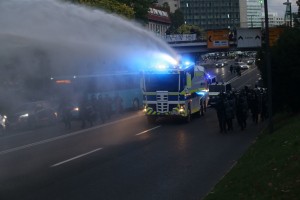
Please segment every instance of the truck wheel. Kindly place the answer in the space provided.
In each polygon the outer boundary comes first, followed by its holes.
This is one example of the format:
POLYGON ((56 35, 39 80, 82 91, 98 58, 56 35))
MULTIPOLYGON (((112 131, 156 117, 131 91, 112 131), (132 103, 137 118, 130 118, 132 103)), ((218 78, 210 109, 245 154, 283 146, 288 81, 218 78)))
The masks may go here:
POLYGON ((138 109, 139 111, 139 101, 136 97, 133 101, 133 110, 137 111, 138 109))
POLYGON ((205 106, 203 101, 201 101, 200 104, 200 115, 203 116, 204 116, 205 110, 204 106, 205 106))
POLYGON ((185 120, 188 124, 191 120, 191 112, 189 108, 188 111, 186 112, 188 112, 186 117, 185 120))

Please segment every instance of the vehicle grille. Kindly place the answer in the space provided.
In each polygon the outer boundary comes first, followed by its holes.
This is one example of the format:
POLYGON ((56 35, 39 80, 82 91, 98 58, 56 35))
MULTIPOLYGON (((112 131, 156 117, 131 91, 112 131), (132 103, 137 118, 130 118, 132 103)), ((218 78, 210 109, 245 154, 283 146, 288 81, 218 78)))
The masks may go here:
POLYGON ((156 96, 157 102, 157 112, 161 113, 165 113, 169 111, 168 100, 168 92, 162 91, 158 91, 156 96))

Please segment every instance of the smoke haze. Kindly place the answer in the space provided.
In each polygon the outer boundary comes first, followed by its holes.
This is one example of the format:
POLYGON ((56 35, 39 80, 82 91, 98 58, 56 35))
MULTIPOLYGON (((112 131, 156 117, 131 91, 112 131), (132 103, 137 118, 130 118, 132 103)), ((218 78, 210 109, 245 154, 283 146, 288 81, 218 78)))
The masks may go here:
POLYGON ((104 71, 115 70, 124 70, 139 71, 144 67, 151 64, 151 61, 159 59, 158 55, 163 53, 175 58, 177 55, 166 43, 138 24, 115 15, 107 13, 103 11, 55 0, 0 0, 0 94, 0 109, 6 106, 3 99, 9 102, 14 99, 18 99, 28 91, 35 91, 42 90, 45 79, 50 80, 51 77, 100 74, 104 71))
POLYGON ((98 10, 76 5, 61 2, 53 0, 10 0, 0 2, 0 54, 2 65, 18 68, 23 68, 30 72, 35 73, 35 69, 41 67, 46 67, 55 75, 59 75, 69 73, 89 73, 90 69, 94 73, 113 68, 133 68, 137 69, 143 65, 154 56, 156 52, 164 52, 172 56, 176 56, 172 49, 165 43, 144 28, 133 22, 128 21, 120 17, 98 10), (41 63, 48 66, 39 66, 41 63))

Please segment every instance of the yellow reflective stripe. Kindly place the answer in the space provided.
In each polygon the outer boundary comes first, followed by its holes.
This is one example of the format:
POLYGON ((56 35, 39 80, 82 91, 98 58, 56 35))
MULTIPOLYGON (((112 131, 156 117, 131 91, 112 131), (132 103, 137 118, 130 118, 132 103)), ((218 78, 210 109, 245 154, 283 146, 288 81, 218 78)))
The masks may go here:
POLYGON ((193 74, 198 77, 199 76, 204 76, 204 72, 200 71, 198 71, 193 74))

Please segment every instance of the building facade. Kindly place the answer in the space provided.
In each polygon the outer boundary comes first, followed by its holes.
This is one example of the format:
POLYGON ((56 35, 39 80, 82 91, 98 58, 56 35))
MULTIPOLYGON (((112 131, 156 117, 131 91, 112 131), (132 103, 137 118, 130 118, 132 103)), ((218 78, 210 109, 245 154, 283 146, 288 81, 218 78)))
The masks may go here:
MULTIPOLYGON (((269 14, 268 12, 269 26, 270 27, 276 27, 284 25, 286 25, 286 23, 284 17, 282 17, 278 16, 278 13, 270 12, 269 14)), ((262 16, 263 14, 262 20, 262 24, 266 23, 265 22, 264 17, 265 16, 263 12, 262 16)))
POLYGON ((161 8, 157 7, 150 7, 149 11, 148 12, 148 21, 149 21, 147 25, 149 30, 159 35, 166 35, 166 31, 167 31, 171 24, 171 19, 170 21, 169 13, 161 8))
POLYGON ((262 27, 262 14, 264 10, 263 5, 263 1, 255 0, 247 0, 247 27, 250 28, 255 28, 262 27))
POLYGON ((247 27, 247 11, 247 5, 246 0, 180 0, 180 8, 183 12, 186 24, 191 24, 196 25, 207 30, 210 29, 230 29, 240 27, 247 27))

